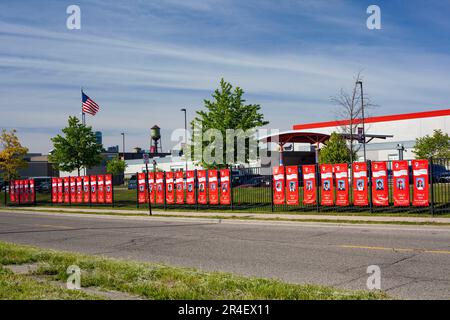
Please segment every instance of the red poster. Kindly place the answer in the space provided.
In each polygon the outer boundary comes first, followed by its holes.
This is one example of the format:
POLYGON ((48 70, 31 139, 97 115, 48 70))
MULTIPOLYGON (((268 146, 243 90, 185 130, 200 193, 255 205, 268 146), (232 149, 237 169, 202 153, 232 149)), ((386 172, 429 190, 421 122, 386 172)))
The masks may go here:
POLYGON ((316 174, 315 165, 304 165, 302 168, 303 171, 304 189, 303 203, 306 204, 315 204, 316 202, 316 174))
POLYGON ((287 167, 286 168, 286 203, 289 205, 297 205, 299 204, 298 183, 298 167, 296 166, 289 166, 287 167))
POLYGON ((52 203, 57 203, 58 201, 58 179, 56 178, 52 178, 52 192, 51 190, 52 198, 52 203))
POLYGON ((90 183, 91 203, 97 203, 97 176, 93 175, 94 176, 90 176, 90 183))
POLYGON ((10 181, 9 190, 10 198, 10 202, 15 203, 16 201, 15 183, 15 181, 10 181))
POLYGON ((429 181, 428 164, 428 160, 412 160, 413 180, 413 206, 429 206, 429 181))
POLYGON ((353 163, 353 184, 354 206, 366 206, 369 204, 368 195, 368 189, 367 168, 367 164, 363 162, 359 163, 353 163))
POLYGON ((64 203, 70 203, 70 177, 65 177, 63 178, 64 188, 64 203))
POLYGON ((208 170, 208 179, 209 199, 209 203, 213 205, 215 205, 219 204, 219 198, 218 177, 218 171, 216 170, 208 170))
POLYGON ((30 194, 29 199, 30 203, 34 203, 35 199, 35 183, 34 179, 30 179, 29 182, 29 190, 30 194))
POLYGON ((372 162, 372 190, 373 204, 376 206, 389 206, 389 190, 387 174, 387 166, 386 162, 372 162))
POLYGON ((82 176, 83 182, 83 189, 84 203, 89 203, 90 201, 90 180, 89 176, 84 176, 83 178, 82 176))
POLYGON ((172 172, 166 172, 166 203, 169 204, 174 204, 175 202, 174 180, 174 173, 172 172))
POLYGON ((21 201, 21 195, 20 180, 16 180, 15 183, 15 189, 16 199, 16 203, 20 203, 21 201))
POLYGON ((321 205, 326 206, 330 206, 334 205, 334 197, 333 174, 333 165, 329 164, 322 164, 321 166, 320 164, 321 184, 321 205))
POLYGON ((148 178, 150 198, 150 203, 155 203, 156 185, 155 179, 155 175, 154 172, 149 172, 148 174, 148 178))
POLYGON ((348 189, 349 191, 348 169, 348 165, 346 164, 336 164, 333 169, 334 169, 335 174, 336 186, 336 205, 339 206, 348 206, 349 204, 349 194, 348 189))
POLYGON ((64 188, 63 184, 64 180, 62 178, 58 178, 58 203, 63 203, 64 201, 64 188))
POLYGON ((22 180, 23 186, 23 203, 28 203, 30 202, 29 195, 30 194, 29 187, 29 180, 22 180))
POLYGON ((159 204, 164 204, 164 172, 156 172, 156 189, 157 187, 156 194, 156 203, 159 204))
POLYGON ((225 205, 230 205, 231 203, 231 193, 230 170, 228 169, 221 169, 220 172, 221 194, 220 192, 220 204, 225 205))
POLYGON ((70 177, 70 199, 71 203, 76 203, 76 178, 74 177, 70 177))
POLYGON ((178 171, 175 173, 176 181, 176 203, 179 204, 184 204, 184 175, 183 171, 178 171))
POLYGON ((280 166, 282 167, 273 167, 272 171, 273 175, 273 201, 275 205, 283 205, 285 202, 285 174, 284 167, 280 166))
POLYGON ((105 203, 105 194, 104 181, 104 177, 103 175, 99 175, 97 176, 98 186, 97 185, 98 192, 98 203, 105 203))
POLYGON ((201 204, 207 204, 207 197, 206 182, 207 184, 206 177, 206 171, 204 170, 199 170, 197 171, 198 191, 198 203, 201 204))
POLYGON ((146 186, 145 173, 138 173, 138 178, 137 176, 138 182, 138 200, 139 204, 143 204, 147 202, 147 193, 146 186))
POLYGON ((108 204, 112 204, 113 202, 113 178, 111 174, 107 174, 106 176, 105 174, 105 202, 108 204))
POLYGON ((186 203, 189 204, 195 204, 195 185, 194 176, 195 172, 193 171, 187 171, 186 174, 186 203))
POLYGON ((77 177, 76 180, 76 203, 82 203, 83 201, 83 182, 82 177, 77 177))
POLYGON ((393 190, 394 206, 410 206, 410 190, 408 169, 409 169, 408 161, 393 161, 393 190))

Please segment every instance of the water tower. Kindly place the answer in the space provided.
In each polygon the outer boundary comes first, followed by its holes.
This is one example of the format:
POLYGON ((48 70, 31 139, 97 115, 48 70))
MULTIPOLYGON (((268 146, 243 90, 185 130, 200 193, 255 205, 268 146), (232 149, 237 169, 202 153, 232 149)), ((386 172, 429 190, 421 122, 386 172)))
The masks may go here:
POLYGON ((160 128, 156 125, 152 127, 150 133, 151 140, 150 153, 155 154, 162 153, 162 147, 160 142, 161 136, 161 132, 160 128))

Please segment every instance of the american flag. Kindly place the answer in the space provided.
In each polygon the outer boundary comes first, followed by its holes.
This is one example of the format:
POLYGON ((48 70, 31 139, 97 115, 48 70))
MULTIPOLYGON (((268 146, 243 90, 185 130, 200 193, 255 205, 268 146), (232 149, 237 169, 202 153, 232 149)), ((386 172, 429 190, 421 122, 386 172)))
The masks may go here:
POLYGON ((98 112, 100 108, 97 103, 96 103, 88 96, 83 92, 82 93, 82 112, 85 113, 92 114, 90 115, 95 116, 97 112, 98 112))

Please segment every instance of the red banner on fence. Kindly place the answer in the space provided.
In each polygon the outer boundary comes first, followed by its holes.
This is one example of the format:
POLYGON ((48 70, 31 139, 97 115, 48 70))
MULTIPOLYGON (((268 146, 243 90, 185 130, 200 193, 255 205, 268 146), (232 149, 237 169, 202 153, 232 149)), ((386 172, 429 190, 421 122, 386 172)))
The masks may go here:
POLYGON ((76 180, 76 203, 82 203, 83 201, 83 181, 82 177, 77 177, 76 180))
POLYGON ((90 180, 89 176, 84 176, 83 178, 82 176, 83 182, 83 195, 84 203, 89 203, 90 201, 90 180))
POLYGON ((176 182, 175 180, 176 186, 176 203, 179 204, 184 204, 184 175, 183 171, 177 171, 175 174, 176 182))
POLYGON ((353 163, 353 194, 354 198, 353 201, 355 206, 366 206, 369 204, 368 195, 368 189, 367 164, 363 162, 358 163, 353 163))
POLYGON ((206 177, 206 171, 204 170, 199 170, 197 171, 198 191, 198 203, 201 204, 207 204, 207 197, 206 182, 207 184, 206 177))
POLYGON ((315 204, 316 202, 316 174, 315 165, 304 165, 302 168, 303 173, 304 189, 303 203, 306 204, 315 204))
POLYGON ((113 202, 113 178, 111 174, 107 174, 106 176, 105 174, 105 202, 108 204, 112 204, 113 202))
POLYGON ((296 166, 288 166, 285 168, 286 174, 286 201, 287 205, 298 205, 299 203, 298 182, 298 167, 296 166))
POLYGON ((285 202, 285 174, 284 167, 280 166, 281 167, 273 167, 273 203, 276 205, 283 205, 285 202))
POLYGON ((57 203, 58 199, 58 179, 56 178, 52 178, 51 181, 51 195, 52 203, 57 203))
POLYGON ((336 189, 336 206, 349 206, 349 187, 348 164, 336 164, 333 168, 335 173, 336 189))
POLYGON ((393 190, 394 206, 410 206, 410 190, 408 169, 409 169, 408 161, 395 161, 392 163, 393 177, 393 190))
POLYGON ((105 203, 105 194, 104 181, 104 177, 103 175, 99 175, 97 176, 98 186, 98 203, 105 203))
POLYGON ((63 203, 64 201, 64 188, 63 184, 64 180, 62 178, 58 178, 57 182, 58 184, 58 188, 57 193, 58 191, 58 197, 57 202, 59 203, 63 203))
POLYGON ((29 198, 29 202, 32 203, 35 201, 35 181, 34 179, 30 179, 29 182, 29 190, 30 194, 29 198))
POLYGON ((221 169, 220 172, 221 194, 220 192, 220 204, 225 205, 230 205, 231 203, 231 187, 230 174, 230 170, 228 169, 221 169))
POLYGON ((372 192, 373 204, 376 206, 389 206, 389 190, 387 172, 387 166, 386 162, 372 162, 372 192))
POLYGON ((16 203, 20 203, 22 201, 21 188, 21 184, 19 180, 17 180, 15 181, 16 197, 16 203))
MULTIPOLYGON (((155 199, 156 189, 155 173, 153 172, 149 172, 148 175, 148 180, 150 195, 150 203, 155 203, 155 199)), ((148 199, 147 200, 148 202, 148 199)))
POLYGON ((195 181, 194 176, 195 172, 193 171, 187 171, 186 174, 186 203, 189 204, 195 204, 196 199, 195 198, 195 181))
POLYGON ((9 190, 10 202, 15 203, 16 201, 16 194, 15 185, 15 181, 11 180, 13 181, 10 181, 9 186, 9 190))
POLYGON ((90 187, 91 199, 91 203, 97 203, 97 195, 98 191, 97 186, 97 178, 94 174, 94 176, 90 176, 90 187))
POLYGON ((215 205, 219 204, 219 198, 218 177, 218 171, 216 170, 208 170, 208 179, 209 199, 209 203, 213 205, 215 205))
POLYGON ((413 180, 413 206, 429 206, 429 183, 428 160, 412 160, 413 180))
POLYGON ((23 203, 28 203, 30 201, 29 198, 30 191, 29 188, 29 180, 22 180, 23 188, 23 203))
POLYGON ((139 204, 143 204, 147 202, 147 193, 146 186, 145 173, 138 173, 137 177, 138 187, 138 202, 139 204))
POLYGON ((65 177, 63 178, 64 188, 64 203, 70 203, 70 177, 65 177))
POLYGON ((72 203, 76 203, 76 178, 74 177, 70 177, 70 202, 72 203))
POLYGON ((174 173, 172 172, 167 172, 166 175, 165 180, 166 178, 166 203, 169 204, 174 204, 175 202, 174 180, 174 173))
POLYGON ((320 164, 321 182, 321 204, 324 206, 332 206, 334 203, 333 180, 333 166, 330 164, 322 164, 321 166, 320 164))
POLYGON ((164 172, 156 172, 156 203, 159 204, 164 204, 164 172))

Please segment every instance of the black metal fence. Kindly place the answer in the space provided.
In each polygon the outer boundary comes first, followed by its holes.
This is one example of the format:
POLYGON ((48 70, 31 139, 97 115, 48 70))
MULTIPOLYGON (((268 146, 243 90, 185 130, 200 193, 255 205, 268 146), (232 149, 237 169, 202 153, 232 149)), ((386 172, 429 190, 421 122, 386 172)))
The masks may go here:
MULTIPOLYGON (((353 206, 353 191, 351 180, 349 184, 349 206, 322 206, 320 202, 321 194, 321 183, 319 174, 317 174, 317 185, 316 204, 308 205, 303 203, 304 182, 302 176, 302 166, 298 166, 299 185, 297 190, 299 201, 298 205, 275 205, 273 199, 274 188, 271 168, 250 168, 230 170, 231 205, 191 204, 167 204, 166 200, 160 204, 153 203, 152 207, 157 210, 167 210, 171 209, 178 210, 232 211, 257 212, 284 212, 288 213, 305 212, 334 212, 349 213, 364 212, 377 214, 384 213, 418 213, 441 214, 450 213, 450 159, 429 159, 429 206, 412 206, 394 206, 392 161, 387 161, 387 178, 389 189, 388 198, 389 196, 388 206, 375 206, 372 200, 371 191, 373 182, 371 176, 369 160, 368 165, 368 179, 369 201, 368 206, 353 206)), ((137 207, 143 210, 149 208, 147 204, 138 204, 138 194, 137 183, 130 190, 126 186, 114 188, 113 197, 113 207, 133 209, 137 207)), ((51 193, 36 190, 36 205, 45 205, 88 207, 103 206, 95 203, 83 204, 52 204, 51 193)), ((411 160, 409 164, 410 199, 413 200, 413 177, 411 165, 411 160)), ((319 172, 318 165, 315 172, 319 172)), ((349 178, 353 177, 350 171, 349 178)))

